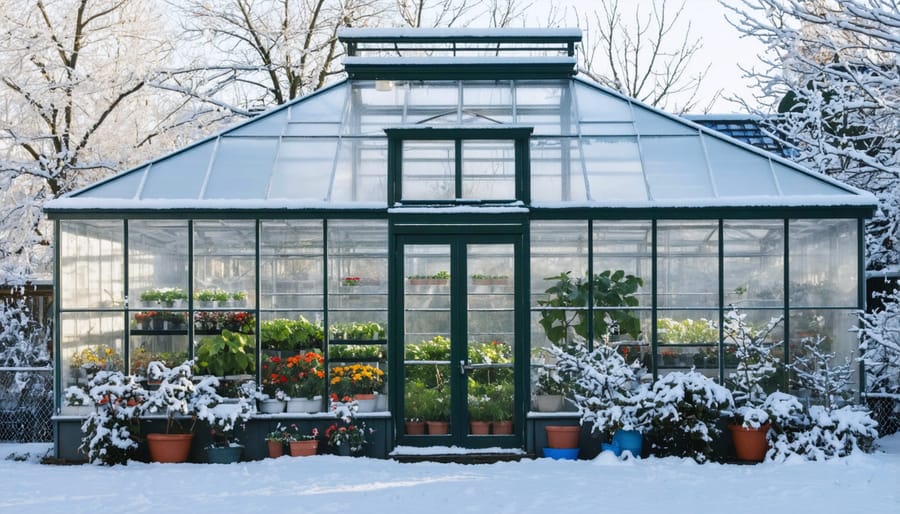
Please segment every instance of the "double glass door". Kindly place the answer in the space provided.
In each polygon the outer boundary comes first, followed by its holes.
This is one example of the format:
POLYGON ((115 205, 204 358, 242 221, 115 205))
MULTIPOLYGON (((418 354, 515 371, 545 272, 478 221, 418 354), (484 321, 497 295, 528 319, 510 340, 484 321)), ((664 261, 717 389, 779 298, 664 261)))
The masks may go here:
POLYGON ((518 333, 522 320, 517 313, 517 253, 522 245, 519 236, 442 235, 438 236, 398 236, 400 297, 402 301, 402 328, 403 360, 400 382, 403 392, 400 399, 403 422, 397 426, 401 444, 424 445, 455 445, 468 447, 521 446, 522 424, 517 375, 518 333))

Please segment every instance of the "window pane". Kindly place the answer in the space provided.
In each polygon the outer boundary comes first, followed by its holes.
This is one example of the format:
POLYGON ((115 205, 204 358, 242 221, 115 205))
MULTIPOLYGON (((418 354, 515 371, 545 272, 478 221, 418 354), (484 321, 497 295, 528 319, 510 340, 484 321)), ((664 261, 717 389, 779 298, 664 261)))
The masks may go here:
POLYGON ((92 221, 61 221, 60 262, 60 276, 59 280, 61 307, 65 309, 80 308, 120 308, 124 306, 125 297, 124 286, 124 223, 119 221, 90 220, 92 221))
POLYGON ((784 293, 784 224, 782 220, 752 220, 750 221, 725 221, 723 230, 724 262, 724 304, 739 307, 783 307, 784 293))
POLYGON ((353 139, 345 138, 341 140, 333 186, 330 192, 331 200, 336 202, 349 201, 386 203, 387 193, 387 140, 383 138, 379 139, 353 139))
POLYGON ((515 200, 515 147, 513 141, 489 140, 491 141, 462 141, 462 174, 463 198, 472 199, 497 200, 515 200))
POLYGON ((584 138, 582 140, 582 149, 585 169, 590 186, 591 196, 593 200, 616 201, 647 201, 646 187, 636 137, 584 138))
POLYGON ((187 308, 188 272, 188 223, 183 220, 130 220, 128 224, 129 232, 129 306, 133 309, 142 308, 151 309, 171 307, 187 308))
POLYGON ((562 201, 586 201, 586 192, 585 179, 580 165, 581 157, 580 146, 575 139, 565 138, 558 139, 550 138, 531 139, 530 159, 531 175, 531 196, 533 201, 557 202, 562 201))
POLYGON ((99 370, 114 370, 125 371, 124 354, 124 321, 123 312, 105 312, 87 312, 61 313, 59 332, 60 336, 62 389, 71 385, 78 385, 87 391, 90 378, 99 370))
POLYGON ((642 137, 640 142, 648 184, 654 199, 675 199, 711 197, 713 194, 706 162, 699 138, 693 137, 642 137))
POLYGON ((790 248, 790 280, 789 293, 791 307, 840 307, 855 308, 857 304, 858 270, 859 266, 858 259, 857 220, 820 220, 789 220, 790 248))
POLYGON ((660 221, 657 226, 658 250, 657 278, 658 282, 658 306, 663 307, 718 307, 718 223, 706 221, 660 221))
POLYGON ((451 200, 456 198, 455 183, 455 141, 403 141, 402 184, 402 200, 451 200))
POLYGON ((271 173, 277 150, 278 138, 254 138, 222 137, 205 190, 204 199, 218 199, 223 198, 232 199, 249 198, 254 199, 263 198, 271 173))
POLYGON ((703 135, 703 139, 705 144, 717 190, 718 196, 743 196, 776 195, 777 191, 768 158, 743 149, 714 137, 703 135))
POLYGON ((324 138, 308 139, 284 138, 279 146, 271 183, 268 194, 268 198, 283 198, 324 200, 328 196, 338 143, 337 139, 324 138))
POLYGON ((274 220, 261 222, 260 227, 260 308, 267 310, 304 310, 321 311, 323 307, 323 273, 324 259, 323 222, 319 220, 274 220))

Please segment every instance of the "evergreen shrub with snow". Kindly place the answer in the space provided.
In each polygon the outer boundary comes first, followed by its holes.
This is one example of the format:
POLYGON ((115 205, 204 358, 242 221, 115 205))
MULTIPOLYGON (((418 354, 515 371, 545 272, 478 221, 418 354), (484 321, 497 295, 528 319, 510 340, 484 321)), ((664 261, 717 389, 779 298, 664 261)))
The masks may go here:
POLYGON ((895 289, 891 293, 880 295, 883 302, 883 308, 870 313, 861 312, 859 318, 862 325, 859 333, 862 358, 866 371, 865 380, 867 392, 900 395, 900 290, 895 289))
POLYGON ((147 393, 136 380, 134 376, 126 375, 121 372, 104 370, 97 373, 89 382, 89 396, 96 406, 96 410, 86 418, 82 425, 83 439, 79 449, 85 454, 91 463, 108 465, 125 464, 133 457, 137 449, 140 435, 140 424, 141 404, 145 401, 147 393))
POLYGON ((639 382, 635 368, 627 364, 626 360, 611 346, 601 343, 592 351, 588 352, 585 345, 581 344, 567 351, 555 346, 547 350, 557 359, 557 367, 561 376, 565 377, 573 384, 574 400, 581 416, 581 425, 590 426, 592 433, 611 437, 615 431, 620 429, 645 431, 646 425, 638 415, 646 390, 639 382))
POLYGON ((689 457, 700 463, 707 462, 713 455, 713 443, 721 432, 717 425, 723 411, 733 408, 734 403, 731 392, 711 379, 698 372, 692 370, 686 373, 673 372, 659 378, 648 392, 641 415, 642 421, 648 424, 650 428, 646 435, 646 440, 650 446, 652 453, 658 456, 668 456, 689 457))

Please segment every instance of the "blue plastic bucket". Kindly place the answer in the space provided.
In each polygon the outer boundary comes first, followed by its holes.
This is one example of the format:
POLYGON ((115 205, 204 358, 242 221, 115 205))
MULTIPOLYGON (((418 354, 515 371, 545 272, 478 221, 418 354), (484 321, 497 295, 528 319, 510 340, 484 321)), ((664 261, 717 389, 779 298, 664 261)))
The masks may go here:
POLYGON ((576 460, 579 453, 579 448, 543 448, 544 457, 551 458, 555 460, 576 460))
POLYGON ((617 430, 614 435, 612 441, 613 452, 618 456, 622 453, 621 452, 626 450, 630 451, 633 456, 640 457, 642 450, 642 435, 639 431, 631 430, 617 430))

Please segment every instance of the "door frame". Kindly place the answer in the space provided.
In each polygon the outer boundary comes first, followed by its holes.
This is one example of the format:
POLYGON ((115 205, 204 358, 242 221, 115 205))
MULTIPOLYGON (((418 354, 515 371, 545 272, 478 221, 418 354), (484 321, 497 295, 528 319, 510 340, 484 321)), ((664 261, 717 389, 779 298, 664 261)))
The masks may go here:
MULTIPOLYGON (((526 415, 529 402, 530 333, 529 328, 529 271, 527 223, 519 219, 509 223, 497 222, 495 215, 492 223, 435 223, 433 217, 427 222, 402 223, 394 221, 389 226, 389 311, 388 350, 390 366, 389 381, 389 403, 393 419, 394 445, 425 446, 452 444, 474 449, 492 447, 524 448, 526 415), (459 428, 468 423, 468 414, 465 381, 458 378, 451 382, 451 425, 456 427, 448 437, 436 436, 405 436, 404 431, 404 311, 404 265, 403 244, 448 244, 451 248, 451 277, 466 277, 466 259, 461 259, 460 247, 464 252, 466 244, 491 244, 512 244, 514 248, 514 329, 516 334, 513 346, 514 375, 513 420, 513 435, 472 436, 459 428)), ((467 327, 466 281, 451 281, 451 332, 467 327)), ((464 344, 451 344, 451 364, 467 356, 468 339, 464 344)), ((459 376, 454 368, 453 376, 459 376)))

